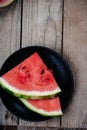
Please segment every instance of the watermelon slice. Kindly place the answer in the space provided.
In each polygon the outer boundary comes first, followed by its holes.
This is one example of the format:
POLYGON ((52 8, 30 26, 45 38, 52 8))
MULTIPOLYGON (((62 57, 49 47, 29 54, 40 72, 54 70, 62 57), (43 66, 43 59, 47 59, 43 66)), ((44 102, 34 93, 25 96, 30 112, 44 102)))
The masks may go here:
POLYGON ((0 0, 0 7, 4 7, 7 6, 13 2, 15 0, 0 0))
POLYGON ((28 99, 24 99, 22 98, 20 99, 23 104, 29 109, 44 116, 59 116, 63 115, 62 112, 59 98, 57 97, 55 98, 50 99, 52 98, 49 99, 36 99, 32 100, 28 99))
POLYGON ((47 69, 47 66, 46 66, 37 52, 35 52, 35 53, 31 55, 31 56, 27 58, 15 67, 9 71, 1 77, 0 78, 0 86, 1 86, 9 92, 14 95, 18 97, 31 98, 31 99, 34 98, 38 98, 36 99, 44 97, 52 96, 60 92, 61 92, 61 90, 55 80, 53 76, 53 75, 50 70, 47 69))

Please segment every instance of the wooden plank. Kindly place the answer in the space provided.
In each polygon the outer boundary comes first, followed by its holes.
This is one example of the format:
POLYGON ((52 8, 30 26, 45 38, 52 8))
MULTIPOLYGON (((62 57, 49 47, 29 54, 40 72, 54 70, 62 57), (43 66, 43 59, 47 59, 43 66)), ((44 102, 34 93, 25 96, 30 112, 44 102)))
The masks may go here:
POLYGON ((0 130, 86 130, 86 128, 69 128, 71 129, 67 128, 53 127, 36 127, 22 126, 0 126, 0 130))
POLYGON ((75 83, 75 90, 73 99, 69 107, 64 114, 64 115, 62 119, 62 126, 65 127, 74 127, 83 128, 87 128, 87 0, 65 0, 64 3, 64 30, 63 49, 64 57, 67 59, 71 66, 73 71, 75 83))
POLYGON ((1 128, 0 126, 1 129, 0 130, 86 130, 86 128, 67 128, 53 127, 36 127, 22 126, 2 126, 1 128))
POLYGON ((6 126, 5 125, 4 130, 17 130, 17 126, 6 126))
MULTIPOLYGON (((0 9, 0 67, 1 67, 3 63, 9 55, 15 51, 16 50, 20 48, 20 16, 21 12, 20 8, 21 6, 21 2, 19 1, 17 2, 15 2, 10 6, 6 8, 2 9, 0 9)), ((7 125, 11 124, 9 125, 17 124, 17 120, 19 120, 12 114, 11 114, 3 104, 1 100, 0 101, 0 125, 5 125, 9 124, 7 125)))
POLYGON ((43 45, 47 46, 51 48, 56 48, 60 53, 61 47, 61 39, 62 23, 62 0, 30 0, 27 0, 23 1, 23 15, 22 38, 22 46, 38 45, 43 45))
MULTIPOLYGON (((30 46, 33 45, 37 45, 51 47, 49 48, 55 49, 61 53, 61 46, 62 28, 62 0, 24 0, 23 3, 23 13, 22 30, 22 47, 30 46)), ((56 118, 53 118, 48 121, 38 122, 37 123, 20 120, 19 123, 21 125, 37 126, 45 126, 43 127, 50 126, 59 126, 60 124, 60 120, 56 118)))
MULTIPOLYGON (((27 130, 27 126, 19 126, 18 125, 17 130, 27 130)), ((32 130, 32 129, 31 128, 31 130, 32 130)))

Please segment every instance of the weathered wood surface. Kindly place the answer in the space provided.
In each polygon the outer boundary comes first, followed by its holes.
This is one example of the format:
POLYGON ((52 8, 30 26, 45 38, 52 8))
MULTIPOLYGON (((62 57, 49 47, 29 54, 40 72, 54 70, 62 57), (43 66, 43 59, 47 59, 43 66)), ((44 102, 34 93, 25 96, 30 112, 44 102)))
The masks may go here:
POLYGON ((0 126, 0 130, 87 130, 84 128, 72 128, 68 129, 70 128, 66 128, 52 127, 36 127, 22 126, 0 126))
POLYGON ((3 9, 0 9, 0 67, 1 67, 3 63, 9 55, 15 51, 20 48, 27 47, 25 46, 37 45, 46 46, 56 50, 57 51, 65 57, 70 64, 72 68, 74 76, 75 84, 75 91, 73 99, 69 107, 64 114, 64 115, 61 119, 59 118, 53 118, 47 121, 39 122, 32 122, 26 121, 19 119, 16 117, 6 109, 2 102, 1 100, 0 102, 0 125, 18 125, 18 128, 17 126, 13 128, 9 126, 7 127, 0 127, 0 130, 6 130, 11 129, 16 130, 26 130, 30 129, 33 130, 38 129, 42 130, 44 129, 49 130, 53 129, 58 130, 65 128, 75 128, 73 129, 68 129, 70 130, 76 130, 75 127, 82 128, 87 128, 87 81, 86 83, 87 75, 87 41, 87 0, 63 0, 49 0, 18 0, 8 7, 3 9), (64 11, 63 9, 64 6, 64 11))
MULTIPOLYGON (((14 3, 10 6, 6 8, 2 9, 0 9, 0 67, 1 67, 3 63, 9 55, 15 51, 20 48, 20 12, 21 14, 20 6, 21 4, 19 0, 16 4, 16 2, 14 3)), ((0 99, 0 125, 5 125, 9 124, 7 125, 13 124, 11 125, 16 124, 17 124, 17 120, 19 120, 12 114, 7 110, 1 101, 0 99)))
POLYGON ((73 127, 73 128, 77 127, 81 128, 79 127, 87 128, 87 0, 65 0, 64 3, 64 27, 63 38, 64 36, 63 43, 63 52, 64 56, 70 63, 73 71, 75 84, 75 91, 74 95, 73 100, 70 106, 67 110, 62 119, 62 126, 65 127, 73 127))
POLYGON ((23 1, 23 13, 22 30, 22 47, 33 45, 42 45, 47 46, 53 49, 55 49, 59 51, 61 51, 61 40, 62 24, 62 6, 63 0, 27 0, 23 1))

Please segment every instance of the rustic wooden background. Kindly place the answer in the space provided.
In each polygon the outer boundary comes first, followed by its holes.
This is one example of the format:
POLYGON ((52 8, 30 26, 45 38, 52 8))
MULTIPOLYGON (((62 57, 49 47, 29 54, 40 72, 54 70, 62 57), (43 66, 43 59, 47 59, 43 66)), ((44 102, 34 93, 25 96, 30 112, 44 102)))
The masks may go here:
MULTIPOLYGON (((35 45, 37 45, 46 46, 56 50, 58 52, 67 60, 71 67, 73 72, 75 84, 75 91, 73 99, 70 105, 67 109, 62 118, 53 118, 47 121, 39 122, 31 122, 22 120, 18 118, 8 111, 6 107, 3 104, 1 100, 0 101, 0 125, 1 125, 0 129, 4 129, 4 126, 9 125, 15 125, 19 126, 18 129, 25 129, 25 130, 29 129, 33 130, 37 127, 38 130, 43 128, 44 129, 49 130, 53 128, 57 130, 58 127, 67 128, 86 128, 87 130, 87 0, 15 0, 15 2, 9 6, 0 10, 0 68, 2 65, 7 57, 17 50, 26 46, 35 45), (22 126, 27 126, 25 127, 20 127, 22 126)), ((10 126, 5 128, 10 130, 10 126)), ((11 128, 15 130, 16 126, 15 128, 11 128)))

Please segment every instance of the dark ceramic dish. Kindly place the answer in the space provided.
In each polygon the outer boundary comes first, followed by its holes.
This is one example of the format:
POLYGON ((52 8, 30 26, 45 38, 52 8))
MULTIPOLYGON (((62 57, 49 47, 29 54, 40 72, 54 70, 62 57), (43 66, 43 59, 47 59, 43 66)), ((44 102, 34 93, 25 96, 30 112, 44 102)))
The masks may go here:
MULTIPOLYGON (((1 76, 18 64, 23 60, 28 57, 33 53, 37 51, 47 66, 53 70, 54 76, 57 82, 62 90, 62 91, 59 95, 61 103, 62 108, 63 112, 68 106, 69 105, 72 98, 73 93, 74 89, 74 85, 73 76, 69 65, 65 59, 59 54, 53 50, 45 47, 37 46, 31 46, 19 50, 12 54, 5 62, 2 67, 0 71, 0 76, 1 76)), ((0 88, 0 95, 2 100, 4 104, 8 109, 9 110, 14 114, 20 118, 25 119, 23 120, 36 121, 41 121, 49 119, 50 118, 42 116, 38 114, 29 110, 15 97, 11 95, 7 92, 0 88)))

